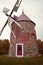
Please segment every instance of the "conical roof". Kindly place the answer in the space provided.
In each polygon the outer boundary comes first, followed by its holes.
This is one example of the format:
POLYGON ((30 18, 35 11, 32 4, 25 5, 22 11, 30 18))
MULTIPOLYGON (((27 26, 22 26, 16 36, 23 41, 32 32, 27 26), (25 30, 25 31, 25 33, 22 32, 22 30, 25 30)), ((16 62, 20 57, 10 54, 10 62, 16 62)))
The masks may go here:
POLYGON ((19 17, 15 16, 14 17, 15 20, 19 22, 20 21, 28 21, 33 23, 34 24, 35 24, 28 16, 24 14, 24 10, 21 15, 19 17))
POLYGON ((31 21, 30 18, 27 17, 24 13, 23 11, 22 14, 18 17, 18 21, 24 20, 31 21))

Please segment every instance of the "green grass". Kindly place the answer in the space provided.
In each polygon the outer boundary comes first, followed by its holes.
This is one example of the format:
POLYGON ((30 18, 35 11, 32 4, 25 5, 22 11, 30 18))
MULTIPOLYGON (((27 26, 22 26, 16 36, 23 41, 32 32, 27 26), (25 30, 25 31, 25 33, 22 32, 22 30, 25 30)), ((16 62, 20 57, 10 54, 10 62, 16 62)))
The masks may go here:
POLYGON ((43 65, 43 56, 31 58, 16 58, 8 57, 4 55, 0 55, 0 65, 43 65))

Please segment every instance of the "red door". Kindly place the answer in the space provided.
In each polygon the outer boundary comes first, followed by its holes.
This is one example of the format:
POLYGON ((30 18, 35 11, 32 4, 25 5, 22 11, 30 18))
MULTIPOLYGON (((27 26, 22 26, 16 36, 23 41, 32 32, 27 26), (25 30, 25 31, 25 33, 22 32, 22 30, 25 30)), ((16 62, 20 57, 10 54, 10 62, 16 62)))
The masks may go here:
POLYGON ((22 55, 22 45, 17 45, 17 55, 22 55))

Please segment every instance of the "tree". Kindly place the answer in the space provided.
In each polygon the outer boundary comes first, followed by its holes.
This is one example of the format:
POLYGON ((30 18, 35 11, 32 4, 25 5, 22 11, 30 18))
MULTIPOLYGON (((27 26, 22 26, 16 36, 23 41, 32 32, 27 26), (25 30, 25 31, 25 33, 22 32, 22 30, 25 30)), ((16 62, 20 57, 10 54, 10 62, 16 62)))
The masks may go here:
POLYGON ((38 49, 39 53, 42 54, 43 54, 43 40, 42 42, 39 38, 37 41, 38 49))
POLYGON ((7 39, 3 40, 0 40, 0 54, 8 54, 9 46, 9 40, 7 39))

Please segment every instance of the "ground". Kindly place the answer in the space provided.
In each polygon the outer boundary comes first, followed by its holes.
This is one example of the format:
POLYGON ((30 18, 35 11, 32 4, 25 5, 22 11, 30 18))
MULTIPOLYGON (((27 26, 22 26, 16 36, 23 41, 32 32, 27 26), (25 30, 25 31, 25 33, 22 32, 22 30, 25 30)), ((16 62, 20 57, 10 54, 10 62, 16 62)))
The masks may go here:
POLYGON ((39 57, 29 58, 19 58, 9 57, 5 55, 0 55, 0 65, 43 65, 43 55, 39 57))

